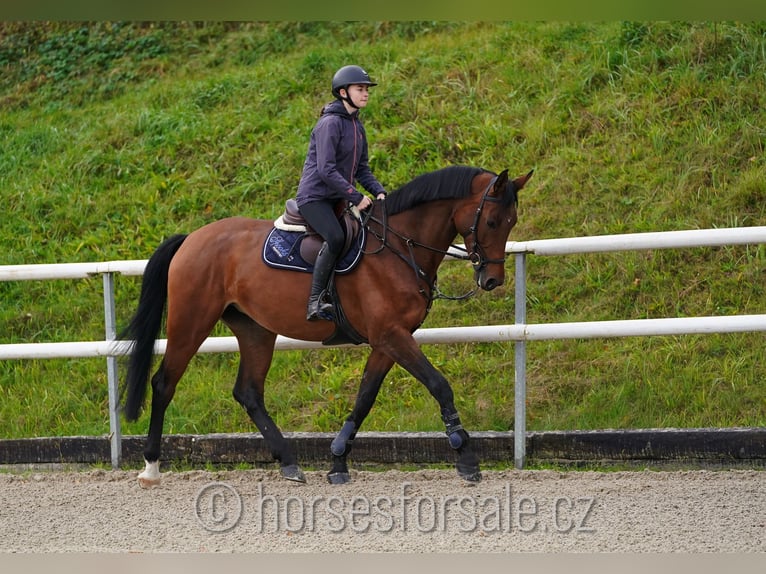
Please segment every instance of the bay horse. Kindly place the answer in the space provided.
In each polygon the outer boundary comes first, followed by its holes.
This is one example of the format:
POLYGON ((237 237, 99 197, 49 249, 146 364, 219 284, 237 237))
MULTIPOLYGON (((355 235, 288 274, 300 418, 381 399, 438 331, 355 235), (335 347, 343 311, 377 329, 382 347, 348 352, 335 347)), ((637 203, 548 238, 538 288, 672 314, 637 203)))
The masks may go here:
MULTIPOLYGON (((477 167, 451 166, 420 175, 369 208, 364 215, 365 239, 364 254, 354 271, 335 277, 335 295, 342 304, 346 321, 371 348, 352 411, 331 445, 332 467, 327 476, 332 484, 350 481, 347 459, 355 436, 372 407, 387 373, 397 363, 423 384, 438 403, 447 438, 456 455, 456 472, 466 481, 481 481, 480 463, 456 409, 451 385, 424 355, 412 334, 426 318, 436 291, 437 270, 458 234, 465 240, 462 258, 471 261, 477 286, 488 292, 504 283, 505 243, 517 219, 517 194, 533 173, 510 180, 507 169, 498 174, 477 167)), ((292 447, 274 422, 264 406, 264 386, 278 335, 310 341, 327 341, 337 329, 332 321, 307 322, 305 310, 312 274, 268 267, 259 256, 274 221, 232 216, 206 225, 188 234, 169 237, 153 252, 144 271, 138 308, 120 339, 132 339, 122 396, 125 418, 136 421, 143 406, 157 338, 165 315, 167 349, 151 380, 152 392, 149 428, 144 451, 146 467, 137 477, 143 488, 160 482, 159 462, 164 416, 179 381, 193 356, 220 319, 238 340, 240 362, 233 393, 258 428, 286 479, 306 482, 292 447)))

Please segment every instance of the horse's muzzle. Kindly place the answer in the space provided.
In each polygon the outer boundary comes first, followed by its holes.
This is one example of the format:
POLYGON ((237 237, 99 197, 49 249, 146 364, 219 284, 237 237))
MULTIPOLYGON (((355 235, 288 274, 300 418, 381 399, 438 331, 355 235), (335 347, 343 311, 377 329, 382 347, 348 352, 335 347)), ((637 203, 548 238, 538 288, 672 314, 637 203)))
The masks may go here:
POLYGON ((504 283, 504 278, 502 275, 499 277, 495 275, 487 273, 487 267, 484 267, 475 273, 475 278, 477 283, 480 288, 486 291, 491 291, 504 283))

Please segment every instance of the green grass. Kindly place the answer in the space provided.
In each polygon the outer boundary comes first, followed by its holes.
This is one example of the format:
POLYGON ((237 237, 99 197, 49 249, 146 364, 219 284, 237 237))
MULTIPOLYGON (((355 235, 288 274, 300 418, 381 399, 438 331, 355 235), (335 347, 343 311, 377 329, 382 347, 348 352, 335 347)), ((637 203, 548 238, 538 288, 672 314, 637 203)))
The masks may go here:
MULTIPOLYGON (((762 225, 766 215, 766 95, 766 25, 758 23, 609 22, 605 23, 285 22, 265 24, 189 23, 139 24, 0 23, 0 187, 8 215, 0 220, 0 264, 76 262, 147 258, 163 238, 231 215, 275 218, 296 188, 310 132, 335 69, 351 61, 362 63, 379 83, 365 112, 373 170, 390 190, 425 171, 457 163, 536 174, 521 194, 515 240, 720 227, 762 225)), ((764 335, 750 334, 532 342, 528 346, 529 430, 656 427, 763 426, 766 422, 764 335)), ((528 258, 528 321, 552 322, 762 313, 764 309, 765 247, 753 246, 528 258)), ((106 372, 104 359, 0 362, 0 437, 103 435, 108 431, 106 372)), ((267 406, 285 431, 336 431, 351 408, 365 358, 364 348, 277 353, 267 385, 267 406)), ((0 282, 0 344, 103 339, 102 281, 0 282)), ((513 346, 498 344, 427 346, 424 351, 452 382, 463 423, 471 430, 506 430, 513 427, 513 346)), ((166 432, 197 433, 255 430, 230 394, 237 367, 237 354, 197 355, 182 381, 167 416, 166 432)), ((441 430, 437 407, 424 388, 400 368, 393 369, 363 430, 441 430)), ((507 285, 463 302, 437 301, 424 327, 513 323, 513 264, 509 261, 507 285)), ((470 267, 447 262, 440 272, 440 289, 459 295, 471 289, 470 267)), ((117 318, 124 326, 138 299, 138 278, 116 278, 117 318)), ((144 434, 148 416, 123 427, 126 434, 144 434)))

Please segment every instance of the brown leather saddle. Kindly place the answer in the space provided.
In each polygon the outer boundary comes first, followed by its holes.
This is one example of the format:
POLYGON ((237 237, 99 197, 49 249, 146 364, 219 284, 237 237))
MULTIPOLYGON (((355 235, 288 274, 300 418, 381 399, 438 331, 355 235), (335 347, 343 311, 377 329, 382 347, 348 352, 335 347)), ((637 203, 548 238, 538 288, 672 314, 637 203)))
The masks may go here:
MULTIPOLYGON (((275 227, 290 231, 304 231, 304 237, 300 244, 300 255, 307 263, 314 264, 318 253, 323 243, 322 237, 310 227, 299 211, 297 203, 293 197, 286 201, 285 210, 275 223, 275 227)), ((361 229, 361 223, 359 218, 350 211, 348 201, 342 200, 335 204, 334 209, 345 235, 345 240, 341 255, 346 254, 354 243, 361 229)))

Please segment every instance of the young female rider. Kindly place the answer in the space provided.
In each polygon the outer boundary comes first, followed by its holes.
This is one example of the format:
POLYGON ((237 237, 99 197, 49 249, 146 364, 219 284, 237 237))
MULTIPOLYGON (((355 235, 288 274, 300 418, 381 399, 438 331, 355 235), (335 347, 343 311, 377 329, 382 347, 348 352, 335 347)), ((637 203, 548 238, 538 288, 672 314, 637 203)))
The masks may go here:
POLYGON ((332 80, 332 92, 336 99, 323 107, 319 118, 312 132, 296 199, 300 211, 308 223, 324 240, 315 264, 307 311, 307 321, 320 319, 333 320, 333 305, 325 299, 325 291, 344 242, 344 233, 333 210, 339 200, 349 201, 362 211, 370 207, 372 200, 359 192, 355 186, 356 182, 378 199, 385 199, 386 191, 372 173, 368 163, 368 149, 366 133, 359 117, 359 110, 367 105, 370 87, 376 85, 362 67, 352 65, 339 68, 332 80))

